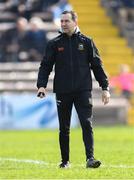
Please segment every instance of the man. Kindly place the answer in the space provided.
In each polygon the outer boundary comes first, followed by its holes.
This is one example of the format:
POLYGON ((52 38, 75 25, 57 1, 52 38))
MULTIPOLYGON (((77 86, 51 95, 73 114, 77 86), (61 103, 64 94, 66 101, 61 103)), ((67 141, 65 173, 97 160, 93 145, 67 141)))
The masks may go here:
POLYGON ((107 76, 104 72, 98 51, 95 46, 92 40, 79 32, 77 25, 77 17, 75 12, 71 11, 64 11, 61 15, 61 34, 55 38, 48 42, 46 49, 46 53, 41 63, 39 70, 37 85, 38 89, 38 95, 41 99, 45 96, 46 92, 46 88, 50 72, 52 71, 53 65, 55 65, 54 90, 56 94, 57 105, 59 122, 59 140, 62 160, 59 168, 65 168, 69 167, 69 139, 70 125, 70 121, 72 106, 74 104, 79 117, 82 129, 86 155, 86 168, 96 168, 100 166, 101 162, 94 158, 93 136, 92 123, 92 109, 91 92, 92 88, 91 69, 93 70, 95 77, 99 84, 102 89, 102 100, 104 104, 108 104, 110 96, 109 92, 107 76))

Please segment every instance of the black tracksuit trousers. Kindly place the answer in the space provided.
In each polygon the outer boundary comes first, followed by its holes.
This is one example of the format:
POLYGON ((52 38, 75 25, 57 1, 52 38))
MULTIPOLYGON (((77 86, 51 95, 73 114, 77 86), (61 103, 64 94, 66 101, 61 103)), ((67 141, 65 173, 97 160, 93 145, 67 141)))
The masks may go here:
POLYGON ((57 108, 58 112, 59 124, 59 141, 61 153, 62 162, 70 161, 69 160, 69 144, 70 124, 71 114, 73 103, 75 107, 79 118, 82 129, 83 141, 85 146, 86 158, 86 159, 90 159, 88 158, 93 157, 93 138, 92 121, 91 123, 92 117, 92 111, 91 92, 89 91, 82 91, 82 92, 63 94, 56 94, 57 108))

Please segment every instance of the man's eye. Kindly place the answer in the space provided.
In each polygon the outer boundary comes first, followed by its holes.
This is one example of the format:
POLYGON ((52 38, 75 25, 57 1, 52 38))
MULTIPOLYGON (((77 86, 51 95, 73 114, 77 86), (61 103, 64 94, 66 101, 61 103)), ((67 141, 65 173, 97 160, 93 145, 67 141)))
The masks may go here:
POLYGON ((61 20, 61 23, 68 23, 70 21, 68 20, 64 20, 66 21, 61 20))

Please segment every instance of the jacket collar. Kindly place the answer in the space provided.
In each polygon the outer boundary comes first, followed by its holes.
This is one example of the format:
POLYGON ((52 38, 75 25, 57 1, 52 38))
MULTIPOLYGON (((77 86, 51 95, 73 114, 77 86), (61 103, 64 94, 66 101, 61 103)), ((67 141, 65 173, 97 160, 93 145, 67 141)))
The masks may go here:
MULTIPOLYGON (((80 32, 80 30, 78 26, 77 26, 73 34, 71 35, 75 34, 79 34, 80 32)), ((58 32, 61 34, 65 35, 67 34, 63 32, 61 28, 58 32)))

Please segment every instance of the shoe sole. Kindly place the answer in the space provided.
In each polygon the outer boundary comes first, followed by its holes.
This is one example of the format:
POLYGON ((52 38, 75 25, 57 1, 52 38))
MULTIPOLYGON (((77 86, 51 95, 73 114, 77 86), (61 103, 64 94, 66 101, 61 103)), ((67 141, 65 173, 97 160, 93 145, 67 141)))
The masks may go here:
POLYGON ((70 164, 64 167, 60 166, 58 167, 61 169, 67 169, 71 168, 71 165, 70 164))
POLYGON ((69 167, 58 167, 61 169, 70 169, 70 165, 69 167))
POLYGON ((98 161, 96 162, 92 165, 87 165, 86 168, 97 168, 102 164, 100 163, 102 162, 98 161))

